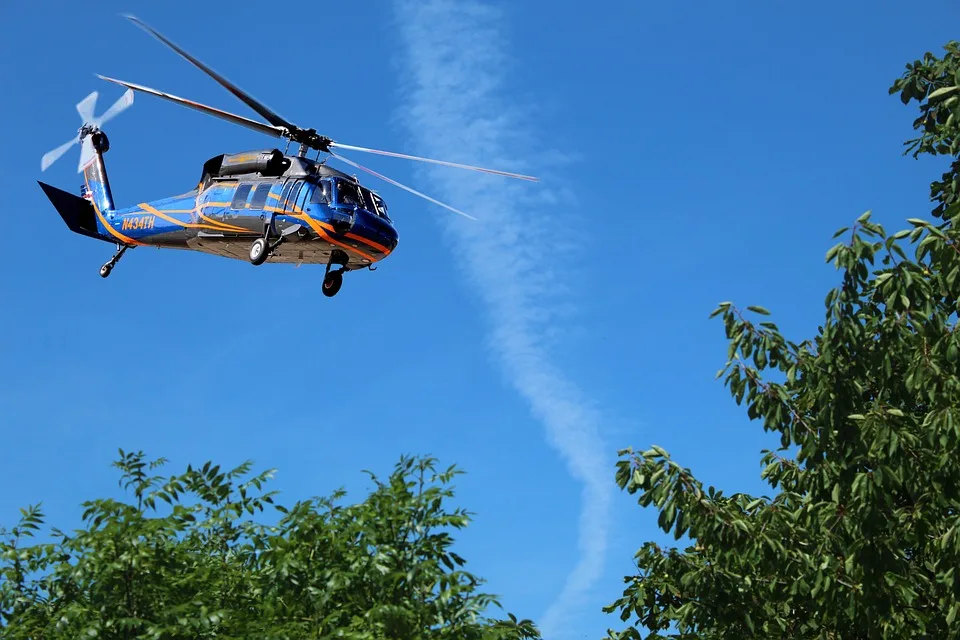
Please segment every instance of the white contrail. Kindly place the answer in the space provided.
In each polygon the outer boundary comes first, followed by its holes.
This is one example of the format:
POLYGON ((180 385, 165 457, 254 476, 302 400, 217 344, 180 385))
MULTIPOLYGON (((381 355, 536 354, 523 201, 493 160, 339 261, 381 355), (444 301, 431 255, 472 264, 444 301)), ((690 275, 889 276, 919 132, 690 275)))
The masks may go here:
MULTIPOLYGON (((572 475, 583 483, 579 535, 580 559, 559 595, 539 620, 545 639, 563 635, 603 568, 607 539, 608 512, 613 486, 612 465, 600 440, 598 416, 574 384, 550 361, 550 339, 561 311, 566 269, 576 268, 570 250, 576 238, 564 237, 559 230, 576 228, 566 217, 574 196, 563 188, 569 179, 550 180, 548 167, 569 160, 557 152, 535 152, 535 128, 526 124, 531 118, 511 102, 504 72, 510 63, 499 27, 500 16, 497 10, 473 0, 396 0, 397 17, 403 44, 404 102, 400 118, 423 155, 537 175, 544 179, 541 185, 452 169, 423 168, 438 196, 481 220, 473 223, 428 205, 424 207, 444 217, 444 232, 455 243, 457 258, 487 305, 492 328, 490 346, 502 362, 508 379, 530 404, 534 415, 545 424, 548 440, 563 456, 572 475)), ((586 208, 585 215, 600 215, 586 208)))

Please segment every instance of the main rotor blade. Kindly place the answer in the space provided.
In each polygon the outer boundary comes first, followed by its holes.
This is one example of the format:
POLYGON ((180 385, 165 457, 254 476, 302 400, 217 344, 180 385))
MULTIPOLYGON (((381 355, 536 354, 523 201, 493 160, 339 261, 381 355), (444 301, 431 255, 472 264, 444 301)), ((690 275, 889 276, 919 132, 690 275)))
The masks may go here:
POLYGON ((331 142, 329 146, 357 151, 407 159, 437 164, 447 166, 472 170, 494 174, 531 181, 535 182, 539 182, 538 178, 515 173, 469 165, 399 153, 331 142))
POLYGON ((293 132, 297 127, 261 103, 219 74, 134 16, 130 15, 124 15, 128 19, 176 52, 212 78, 255 111, 274 126, 283 127, 293 132))
POLYGON ((228 121, 271 136, 280 137, 286 132, 283 128, 262 123, 190 100, 147 87, 111 78, 97 74, 98 78, 133 89, 144 92, 228 121))
POLYGON ((409 192, 425 199, 458 214, 475 221, 478 219, 422 193, 393 180, 342 156, 330 151, 330 155, 342 161, 409 192))

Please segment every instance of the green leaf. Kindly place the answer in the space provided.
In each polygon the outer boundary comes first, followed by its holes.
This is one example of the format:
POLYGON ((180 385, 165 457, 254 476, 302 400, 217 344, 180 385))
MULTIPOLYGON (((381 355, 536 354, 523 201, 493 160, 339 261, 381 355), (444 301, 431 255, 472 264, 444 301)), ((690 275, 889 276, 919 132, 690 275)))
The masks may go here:
POLYGON ((766 308, 759 306, 752 305, 747 307, 747 310, 763 315, 770 315, 770 312, 766 308))
POLYGON ((949 608, 947 615, 945 620, 947 624, 952 626, 957 617, 958 610, 960 610, 960 603, 954 602, 949 608))
POLYGON ((845 243, 841 242, 835 245, 828 250, 825 257, 825 261, 829 262, 835 258, 839 252, 845 248, 845 243))
POLYGON ((938 89, 932 92, 927 96, 928 102, 932 102, 936 100, 952 94, 957 92, 960 88, 960 87, 956 86, 946 86, 938 89))

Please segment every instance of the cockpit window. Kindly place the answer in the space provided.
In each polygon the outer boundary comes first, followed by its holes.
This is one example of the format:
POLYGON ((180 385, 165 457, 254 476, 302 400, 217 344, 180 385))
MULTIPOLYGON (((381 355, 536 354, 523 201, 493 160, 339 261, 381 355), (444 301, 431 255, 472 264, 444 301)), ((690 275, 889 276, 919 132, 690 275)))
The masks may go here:
POLYGON ((328 180, 320 180, 315 186, 311 199, 311 203, 316 204, 330 204, 330 184, 328 180))
POLYGON ((377 211, 376 212, 382 217, 389 220, 389 216, 387 210, 387 206, 384 200, 380 196, 376 194, 371 192, 372 199, 377 211))
POLYGON ((343 179, 337 181, 338 200, 340 204, 355 205, 362 208, 364 205, 362 197, 356 185, 343 179))

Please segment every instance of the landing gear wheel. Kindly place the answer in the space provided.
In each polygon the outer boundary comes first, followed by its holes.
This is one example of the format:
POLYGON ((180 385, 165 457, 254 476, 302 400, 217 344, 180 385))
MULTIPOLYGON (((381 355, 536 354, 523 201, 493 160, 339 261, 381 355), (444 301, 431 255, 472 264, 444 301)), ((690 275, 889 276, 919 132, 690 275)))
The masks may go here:
POLYGON ((107 278, 110 274, 113 268, 119 261, 129 247, 128 245, 124 245, 118 244, 116 254, 100 268, 100 276, 103 278, 107 278))
POLYGON ((269 254, 267 242, 264 238, 258 238, 251 245, 249 253, 249 260, 254 265, 260 265, 265 262, 269 254))
POLYGON ((332 297, 336 295, 341 288, 343 280, 342 271, 331 271, 325 276, 322 287, 323 294, 328 297, 332 297))

